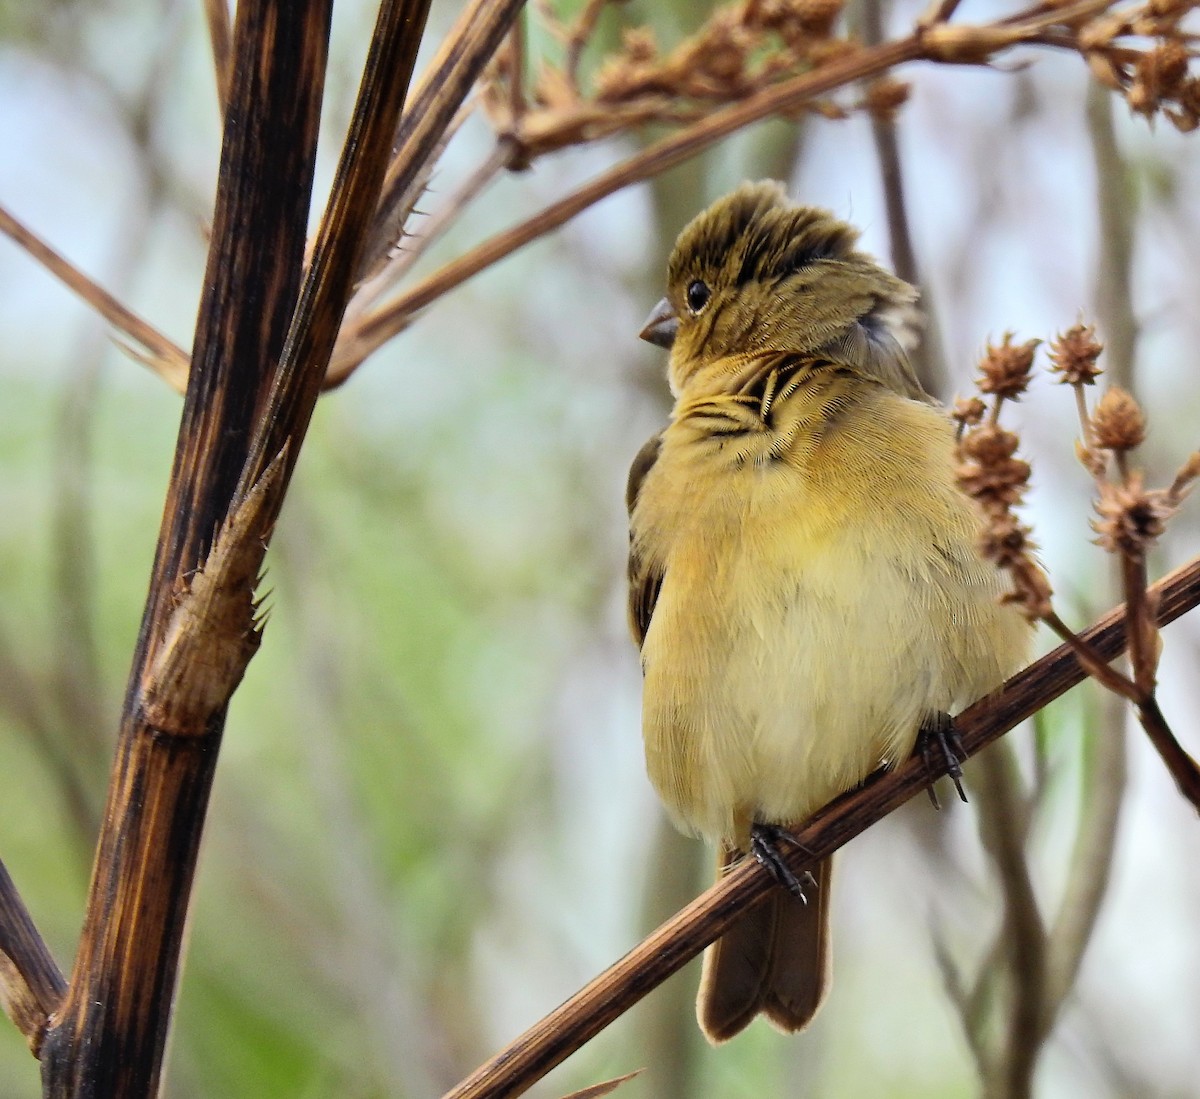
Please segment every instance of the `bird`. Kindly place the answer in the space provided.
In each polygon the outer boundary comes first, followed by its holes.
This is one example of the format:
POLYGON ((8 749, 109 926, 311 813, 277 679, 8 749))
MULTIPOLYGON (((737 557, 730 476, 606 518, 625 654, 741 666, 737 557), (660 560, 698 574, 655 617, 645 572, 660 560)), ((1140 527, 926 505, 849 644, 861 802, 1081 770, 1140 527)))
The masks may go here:
POLYGON ((948 770, 957 769, 948 716, 998 688, 1024 661, 1031 629, 1017 609, 1003 603, 1004 577, 976 548, 983 517, 955 481, 955 425, 918 382, 904 347, 916 313, 916 290, 857 248, 859 232, 827 210, 792 202, 781 182, 745 182, 685 225, 667 262, 667 295, 651 311, 640 336, 668 350, 667 377, 674 404, 667 424, 640 449, 629 474, 629 618, 643 673, 642 726, 647 773, 673 822, 717 847, 719 876, 749 854, 761 859, 784 885, 734 923, 705 953, 697 1004, 699 1026, 714 1045, 735 1035, 760 1014, 786 1033, 808 1027, 829 991, 831 860, 820 861, 803 883, 788 871, 779 850, 791 828, 878 769, 909 757, 923 733, 944 746, 948 770))

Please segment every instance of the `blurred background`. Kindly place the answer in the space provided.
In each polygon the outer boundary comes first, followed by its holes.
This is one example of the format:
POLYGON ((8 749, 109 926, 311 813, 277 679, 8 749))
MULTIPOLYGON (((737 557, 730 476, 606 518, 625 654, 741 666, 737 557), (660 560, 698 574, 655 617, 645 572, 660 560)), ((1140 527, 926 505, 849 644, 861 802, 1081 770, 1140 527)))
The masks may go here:
MULTIPOLYGON (((691 215, 744 178, 770 176, 861 226, 866 249, 893 261, 877 137, 867 116, 764 123, 652 182, 617 194, 438 302, 321 403, 268 561, 271 615, 264 644, 231 708, 196 891, 165 1092, 171 1097, 434 1097, 603 969, 709 883, 711 853, 667 825, 642 771, 639 666, 624 621, 625 469, 668 412, 662 353, 635 338, 661 288, 669 245, 691 215)), ((913 803, 849 846, 839 862, 833 995, 811 1031, 785 1039, 760 1022, 718 1052, 705 1047, 692 1020, 695 963, 651 995, 532 1092, 549 1098, 645 1066, 618 1094, 635 1097, 960 1096, 979 1092, 980 1044, 1000 1025, 1003 894, 978 825, 1018 797, 1026 864, 1047 925, 1072 916, 1081 874, 1102 898, 1075 986, 1038 1061, 1037 1095, 1200 1096, 1197 823, 1136 726, 1087 683, 1013 734, 990 765, 969 771, 976 805, 913 803)), ((1123 101, 1091 86, 1078 57, 1029 52, 998 70, 916 67, 894 131, 915 258, 930 322, 924 360, 944 370, 943 397, 969 392, 979 351, 1006 331, 1047 339, 1085 316, 1109 344, 1109 365, 1147 408, 1151 436, 1138 460, 1161 483, 1197 443, 1200 219, 1198 139, 1132 117, 1123 101)), ((64 969, 72 960, 126 673, 145 594, 181 400, 111 340, 106 326, 8 240, 0 240, 0 853, 64 969)), ((221 134, 201 6, 184 0, 0 3, 0 204, 186 348, 201 282, 221 134)), ((1035 470, 1028 511, 1064 617, 1079 628, 1116 601, 1112 563, 1090 542, 1090 479, 1072 456, 1077 427, 1072 394, 1042 374, 1014 417, 1035 470)), ((540 159, 532 171, 504 175, 421 262, 425 271, 585 181, 636 147, 628 137, 540 159)), ((365 0, 337 4, 317 196, 327 190, 375 14, 365 0)), ((1183 744, 1200 751, 1195 672, 1200 636, 1195 616, 1166 630, 1162 704, 1183 744)), ((668 44, 703 18, 686 0, 634 0, 603 12, 598 42, 615 42, 622 24, 653 24, 668 44)), ((421 206, 428 209, 492 149, 492 132, 475 116, 453 142, 421 206)), ((38 1069, 14 1027, 0 1024, 0 1098, 39 1096, 38 1069)), ((1151 568, 1158 576, 1200 546, 1200 508, 1194 500, 1175 521, 1151 568)), ((435 1, 426 57, 458 5, 435 1)), ((901 0, 884 18, 896 30, 910 26, 921 5, 901 0)), ((982 20, 1008 9, 980 3, 962 17, 982 20)))

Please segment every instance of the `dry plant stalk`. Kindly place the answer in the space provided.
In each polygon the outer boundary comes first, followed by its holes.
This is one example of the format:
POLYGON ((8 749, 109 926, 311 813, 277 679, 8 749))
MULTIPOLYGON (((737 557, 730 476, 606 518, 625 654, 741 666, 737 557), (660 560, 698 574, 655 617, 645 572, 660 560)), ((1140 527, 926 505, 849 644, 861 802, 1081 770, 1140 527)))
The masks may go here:
POLYGON ((238 5, 224 145, 208 272, 163 526, 125 705, 107 807, 95 862, 85 923, 71 979, 64 987, 8 876, 0 874, 0 990, 42 1063, 44 1095, 71 1099, 151 1096, 157 1092, 196 857, 228 702, 257 646, 261 623, 254 595, 261 565, 347 303, 424 26, 429 0, 384 0, 349 138, 306 278, 304 236, 310 197, 331 10, 327 2, 286 18, 271 0, 244 0, 238 5))
POLYGON ((1002 403, 1017 400, 1029 384, 1037 340, 1015 347, 1007 334, 1000 346, 989 346, 980 367, 979 391, 991 397, 990 407, 977 397, 957 403, 954 414, 960 425, 958 482, 979 504, 986 518, 980 552, 1008 572, 1015 588, 1005 599, 1018 605, 1030 620, 1044 622, 1074 650, 1091 677, 1133 704, 1140 722, 1182 793, 1200 813, 1200 768, 1172 733, 1155 697, 1156 671, 1161 649, 1153 598, 1147 591, 1146 557, 1200 473, 1200 451, 1192 453, 1166 488, 1147 489, 1142 473, 1131 466, 1128 455, 1146 439, 1145 419, 1134 397, 1118 387, 1109 388, 1089 414, 1085 390, 1102 373, 1097 361, 1103 350, 1092 328, 1079 323, 1058 336, 1050 346, 1051 366, 1061 382, 1074 388, 1081 435, 1076 454, 1095 482, 1098 544, 1119 560, 1130 631, 1130 676, 1120 672, 1082 641, 1053 610, 1050 584, 1034 555, 1035 547, 1013 510, 1027 490, 1030 467, 1016 456, 1018 437, 998 424, 1002 403))

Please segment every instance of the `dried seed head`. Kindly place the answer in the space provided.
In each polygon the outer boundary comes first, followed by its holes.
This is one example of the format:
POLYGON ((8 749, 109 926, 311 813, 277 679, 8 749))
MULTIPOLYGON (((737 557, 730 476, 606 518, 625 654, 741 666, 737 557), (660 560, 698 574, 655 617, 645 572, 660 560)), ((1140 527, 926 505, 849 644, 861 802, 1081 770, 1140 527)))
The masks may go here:
POLYGON ((965 427, 975 426, 981 422, 986 411, 986 405, 979 397, 974 396, 967 398, 957 398, 951 412, 952 418, 965 427))
POLYGON ((1104 392, 1091 417, 1091 432, 1096 446, 1115 452, 1124 452, 1138 447, 1145 439, 1145 418, 1135 399, 1124 389, 1114 386, 1104 392))
POLYGON ((898 110, 909 98, 911 86, 907 83, 888 76, 871 81, 867 89, 863 104, 872 117, 885 121, 891 121, 898 110))
POLYGON ((1017 400, 1028 386, 1034 353, 1041 341, 1036 339, 1017 345, 1012 344, 1013 333, 1007 332, 999 346, 988 345, 983 359, 980 364, 980 378, 977 384, 982 392, 993 394, 1003 399, 1017 400))
POLYGON ((1165 112, 1175 127, 1182 133, 1189 133, 1200 127, 1200 77, 1192 77, 1182 82, 1176 101, 1178 105, 1177 109, 1167 108, 1165 112))
POLYGON ((1103 370, 1096 364, 1104 345, 1096 339, 1094 327, 1077 323, 1056 338, 1050 345, 1050 356, 1053 371, 1059 374, 1061 383, 1073 385, 1091 385, 1103 370))
POLYGON ((825 38, 832 34, 833 27, 844 6, 844 0, 789 0, 783 5, 787 10, 791 23, 810 36, 825 38))
POLYGON ((1169 491, 1145 489, 1141 473, 1133 473, 1124 484, 1100 483, 1100 495, 1094 506, 1099 517, 1091 524, 1099 536, 1096 541, 1108 552, 1142 558, 1164 531, 1166 522, 1177 511, 1177 503, 1171 500, 1169 491))
POLYGON ((1030 530, 1019 522, 1011 512, 990 516, 979 542, 981 555, 1001 568, 1010 569, 1034 548, 1028 538, 1030 530))
POLYGON ((626 58, 631 62, 637 64, 646 64, 655 60, 658 54, 658 48, 654 30, 647 26, 625 28, 622 35, 622 45, 626 58))
POLYGON ((1187 75, 1189 56, 1186 48, 1178 39, 1168 39, 1158 46, 1141 54, 1136 62, 1133 82, 1126 94, 1127 100, 1134 111, 1149 116, 1153 115, 1164 105, 1164 101, 1175 100, 1181 94, 1187 75))
POLYGON ((985 424, 968 433, 959 443, 960 464, 955 472, 961 489, 978 502, 987 513, 1003 512, 1021 500, 1027 486, 1030 470, 1028 463, 1014 456, 1019 442, 1017 435, 994 424, 985 424))

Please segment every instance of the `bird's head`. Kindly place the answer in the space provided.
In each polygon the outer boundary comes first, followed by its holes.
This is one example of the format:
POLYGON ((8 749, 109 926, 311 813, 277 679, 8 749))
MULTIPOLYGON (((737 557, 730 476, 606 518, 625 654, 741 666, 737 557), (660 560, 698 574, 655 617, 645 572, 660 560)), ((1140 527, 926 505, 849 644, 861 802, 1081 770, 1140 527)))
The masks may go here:
POLYGON ((681 232, 668 263, 667 294, 651 313, 640 336, 671 351, 669 376, 672 389, 677 395, 703 366, 740 353, 778 352, 846 357, 883 376, 877 379, 907 394, 915 385, 903 351, 904 328, 914 313, 915 289, 880 267, 871 256, 855 250, 858 231, 824 209, 791 204, 781 183, 768 181, 743 184, 694 218, 681 232))

